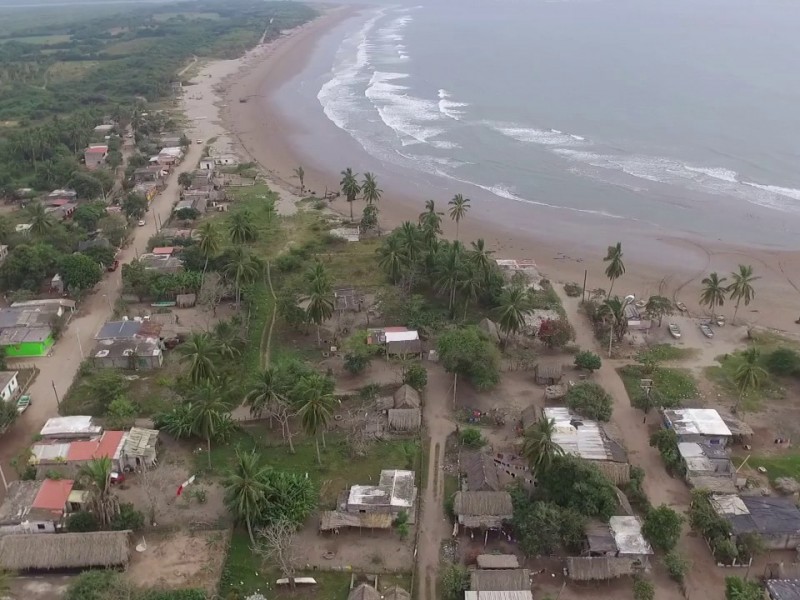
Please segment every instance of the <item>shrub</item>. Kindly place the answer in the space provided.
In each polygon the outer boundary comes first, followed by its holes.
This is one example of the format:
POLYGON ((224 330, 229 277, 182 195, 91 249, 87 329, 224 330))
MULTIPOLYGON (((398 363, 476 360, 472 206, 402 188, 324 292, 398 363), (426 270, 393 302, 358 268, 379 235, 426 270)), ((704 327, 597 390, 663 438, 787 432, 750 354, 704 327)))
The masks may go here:
POLYGON ((571 282, 564 284, 564 291, 568 297, 578 297, 582 295, 583 291, 583 287, 579 284, 575 282, 571 282))
POLYGON ((65 596, 66 600, 105 600, 116 597, 120 598, 132 596, 130 586, 117 571, 110 570, 85 571, 72 580, 67 589, 65 596))
POLYGON ((538 331, 537 336, 548 348, 561 348, 567 344, 575 338, 575 332, 573 328, 566 318, 561 318, 557 319, 547 319, 542 322, 538 331))
POLYGON ((601 359, 599 355, 589 351, 582 351, 577 353, 574 362, 576 367, 587 370, 591 372, 600 368, 601 366, 601 359))
POLYGON ((761 585, 758 581, 748 581, 736 576, 726 577, 725 582, 726 593, 725 600, 762 600, 764 597, 764 591, 761 585))
POLYGON ((671 578, 678 583, 683 583, 686 574, 691 566, 691 562, 676 550, 671 550, 664 558, 664 564, 671 578))
POLYGON ((651 544, 655 548, 665 552, 669 552, 676 546, 681 534, 681 528, 684 518, 678 513, 664 504, 649 511, 645 517, 642 529, 642 534, 651 544))
POLYGON ((347 353, 344 358, 344 367, 350 374, 355 375, 362 373, 366 369, 370 362, 370 357, 366 355, 362 354, 347 353))
POLYGON ((677 434, 671 429, 659 429, 650 437, 650 446, 658 449, 668 471, 673 474, 682 474, 684 469, 683 461, 678 449, 678 441, 677 434))
POLYGON ((468 427, 460 431, 459 438, 460 443, 468 448, 479 449, 485 444, 485 441, 478 429, 468 427))
POLYGON ((538 499, 552 502, 564 508, 571 509, 588 517, 597 517, 605 521, 613 514, 618 504, 616 490, 612 484, 595 465, 574 456, 563 455, 555 457, 550 468, 537 474, 537 482, 536 495, 538 499))
POLYGON ((132 503, 120 504, 120 512, 114 516, 111 522, 111 530, 137 530, 142 528, 144 524, 144 517, 143 513, 135 509, 132 503))
POLYGON ((797 373, 800 368, 800 355, 792 349, 783 347, 775 350, 767 356, 766 365, 770 372, 779 375, 788 375, 797 373))
POLYGON ((625 493, 632 506, 639 511, 645 514, 651 509, 649 500, 643 488, 643 483, 645 476, 645 470, 637 466, 632 466, 630 470, 630 480, 625 487, 625 493))
POLYGON ((92 532, 100 530, 96 519, 92 513, 85 511, 81 511, 72 514, 68 517, 66 525, 69 532, 92 532))
POLYGON ((461 600, 464 596, 464 592, 469 588, 470 577, 467 569, 463 565, 451 563, 446 566, 441 570, 440 581, 440 591, 442 600, 461 600))
POLYGON ((428 378, 426 368, 418 363, 414 363, 406 369, 403 378, 403 383, 409 385, 418 391, 422 391, 426 387, 428 378))
POLYGON ((566 403, 570 409, 589 419, 604 421, 609 421, 611 417, 613 400, 598 383, 587 382, 573 386, 566 395, 566 403))
POLYGON ((649 580, 639 577, 634 580, 633 592, 634 600, 654 600, 655 596, 655 592, 653 584, 649 580))

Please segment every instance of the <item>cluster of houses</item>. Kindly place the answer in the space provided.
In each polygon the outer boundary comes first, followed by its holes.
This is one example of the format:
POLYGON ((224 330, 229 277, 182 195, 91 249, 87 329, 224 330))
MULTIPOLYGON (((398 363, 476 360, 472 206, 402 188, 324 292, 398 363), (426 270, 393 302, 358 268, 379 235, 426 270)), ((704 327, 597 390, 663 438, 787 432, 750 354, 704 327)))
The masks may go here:
POLYGON ((215 171, 212 169, 201 169, 194 170, 191 174, 191 182, 188 188, 181 191, 180 199, 176 204, 173 210, 177 213, 182 210, 189 209, 193 209, 203 214, 208 208, 214 206, 224 198, 224 193, 215 177, 215 171))

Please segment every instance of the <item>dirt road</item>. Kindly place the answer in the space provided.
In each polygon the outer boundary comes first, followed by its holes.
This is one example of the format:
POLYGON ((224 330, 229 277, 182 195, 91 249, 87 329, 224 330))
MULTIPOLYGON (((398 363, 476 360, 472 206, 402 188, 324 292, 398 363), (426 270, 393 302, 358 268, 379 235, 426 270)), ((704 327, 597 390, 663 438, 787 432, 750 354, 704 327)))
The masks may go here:
POLYGON ((444 458, 446 439, 455 429, 455 423, 451 420, 450 409, 452 394, 452 378, 440 366, 430 363, 426 365, 428 372, 428 384, 426 390, 423 417, 430 440, 428 468, 418 524, 417 587, 419 600, 435 600, 440 597, 436 592, 440 548, 442 541, 450 535, 452 530, 444 511, 444 477, 442 466, 444 458))
MULTIPOLYGON (((0 439, 0 462, 9 481, 18 477, 9 462, 31 444, 32 437, 39 431, 46 420, 58 414, 57 400, 62 398, 71 385, 83 358, 94 348, 93 338, 104 322, 112 316, 114 304, 121 290, 121 268, 112 273, 108 273, 83 302, 55 345, 50 356, 17 361, 9 360, 9 368, 13 369, 15 363, 34 364, 41 370, 28 392, 32 399, 32 405, 0 439)), ((179 194, 178 177, 180 173, 193 170, 201 157, 202 146, 193 144, 189 148, 186 158, 170 175, 165 190, 153 199, 150 209, 145 218, 146 226, 133 228, 131 242, 118 255, 121 264, 129 262, 139 254, 145 252, 148 239, 156 233, 156 223, 165 223, 179 194)))

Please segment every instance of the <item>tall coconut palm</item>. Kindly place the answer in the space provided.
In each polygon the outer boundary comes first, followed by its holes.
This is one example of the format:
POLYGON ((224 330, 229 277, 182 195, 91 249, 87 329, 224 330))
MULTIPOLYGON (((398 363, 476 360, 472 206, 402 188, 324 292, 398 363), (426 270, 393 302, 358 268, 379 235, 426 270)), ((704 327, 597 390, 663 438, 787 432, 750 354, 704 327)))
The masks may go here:
POLYGON ((484 280, 483 276, 478 270, 476 266, 469 262, 466 262, 463 270, 463 276, 458 286, 464 300, 464 319, 466 319, 467 314, 470 304, 477 302, 478 297, 484 289, 484 280))
POLYGON ((234 285, 236 296, 236 303, 237 311, 240 307, 241 295, 241 290, 243 286, 254 282, 258 277, 262 270, 262 265, 244 246, 238 245, 225 254, 225 263, 222 269, 223 275, 234 285))
POLYGON ((378 264, 382 270, 386 273, 392 283, 397 283, 409 265, 408 260, 408 256, 404 249, 403 242, 398 235, 393 234, 384 240, 380 247, 375 250, 378 257, 378 264))
POLYGON ((441 229, 442 213, 437 211, 434 200, 427 200, 425 204, 425 209, 419 216, 419 224, 422 229, 435 237, 436 234, 441 234, 441 229))
POLYGON ((653 318, 658 317, 658 324, 660 328, 662 324, 663 316, 672 314, 673 308, 673 303, 669 298, 658 295, 654 295, 649 298, 645 307, 646 312, 653 318))
POLYGON ((487 282, 492 269, 495 263, 491 257, 494 252, 485 248, 485 242, 481 237, 476 241, 471 242, 472 249, 469 253, 469 260, 478 270, 483 276, 485 282, 487 282))
POLYGON ((211 440, 220 438, 229 429, 230 421, 230 413, 229 406, 222 400, 223 389, 212 381, 206 380, 193 391, 192 397, 190 417, 194 434, 205 439, 207 444, 208 462, 209 468, 211 468, 211 440))
POLYGON ((724 277, 720 278, 716 272, 713 272, 707 277, 702 280, 703 288, 700 297, 700 303, 709 307, 711 311, 712 320, 715 315, 715 309, 724 305, 726 289, 724 283, 728 279, 724 277))
POLYGON ((318 462, 321 466, 318 435, 322 434, 324 445, 324 430, 331 419, 335 404, 334 398, 324 377, 318 374, 302 376, 294 388, 292 394, 297 399, 299 407, 299 414, 303 428, 308 435, 314 436, 318 462))
POLYGON ((625 313, 625 303, 617 296, 607 298, 598 309, 598 313, 609 325, 609 356, 611 356, 613 338, 616 337, 619 341, 623 338, 627 330, 628 325, 625 313))
POLYGON ((435 273, 435 283, 439 293, 448 295, 448 307, 452 316, 455 305, 456 292, 464 276, 465 259, 463 246, 457 240, 451 243, 445 242, 438 255, 435 273))
POLYGON ((203 276, 205 275, 210 258, 215 256, 219 253, 222 241, 219 229, 213 221, 204 221, 197 229, 199 236, 198 243, 198 247, 205 260, 203 271, 203 276))
POLYGON ((261 458, 254 450, 249 453, 236 449, 236 462, 231 474, 225 482, 225 493, 224 497, 225 505, 237 521, 245 522, 252 546, 255 544, 252 527, 253 521, 257 519, 262 508, 264 499, 268 491, 268 478, 271 468, 261 464, 261 458))
POLYGON ((243 339, 239 329, 234 322, 224 320, 217 323, 214 328, 214 338, 217 345, 218 353, 222 357, 232 361, 236 359, 240 355, 246 341, 243 339))
POLYGON ((563 448, 552 440, 555 432, 555 421, 551 419, 542 419, 525 431, 522 449, 522 454, 532 471, 537 474, 550 468, 555 457, 565 454, 563 448))
POLYGON ((350 218, 353 222, 353 204, 356 200, 361 190, 357 180, 358 174, 354 173, 350 167, 341 172, 342 178, 340 182, 341 190, 350 206, 350 218))
POLYGON ((183 362, 188 363, 190 380, 196 384, 212 379, 216 374, 216 366, 219 355, 219 348, 215 339, 209 333, 203 332, 201 333, 192 333, 186 342, 177 348, 183 362))
POLYGON ((411 267, 418 261, 423 249, 423 244, 420 228, 406 220, 401 226, 397 234, 401 242, 404 251, 411 267))
POLYGON ((531 311, 530 297, 526 289, 520 286, 514 286, 504 289, 500 297, 498 306, 495 311, 499 327, 505 334, 505 343, 507 343, 509 338, 512 333, 516 333, 521 330, 525 323, 525 318, 531 311))
POLYGON ((305 173, 303 166, 299 166, 294 169, 294 173, 300 183, 301 189, 301 195, 303 195, 305 191, 304 181, 305 173))
POLYGON ((103 529, 109 527, 114 516, 119 513, 119 504, 118 500, 111 490, 111 474, 113 470, 113 465, 110 457, 102 457, 90 461, 81 467, 78 474, 78 479, 90 492, 89 510, 94 514, 103 529))
POLYGON ((456 224, 457 232, 456 239, 459 240, 459 228, 460 222, 466 215, 470 207, 470 200, 459 193, 454 196, 449 202, 450 209, 449 214, 451 218, 456 224))
POLYGON ((382 190, 378 188, 376 179, 373 173, 366 172, 361 186, 361 192, 364 199, 368 205, 372 205, 378 203, 382 195, 382 190))
POLYGON ((331 287, 331 276, 324 264, 317 259, 310 267, 305 274, 306 281, 311 285, 318 284, 324 287, 331 287))
POLYGON ((607 254, 603 261, 609 263, 605 270, 605 274, 611 282, 611 285, 607 297, 610 298, 615 280, 622 276, 625 272, 625 266, 621 256, 623 256, 621 242, 617 242, 615 246, 609 246, 607 254))
POLYGON ((39 202, 32 202, 27 208, 28 217, 31 226, 30 230, 33 235, 44 236, 54 228, 55 224, 50 214, 46 212, 44 205, 39 202))
POLYGON ((315 279, 311 283, 307 298, 308 302, 306 313, 309 320, 316 325, 317 333, 318 345, 321 345, 321 335, 320 331, 321 325, 333 316, 334 304, 334 297, 332 288, 329 281, 322 279, 315 279))
POLYGON ((755 291, 752 283, 761 278, 753 275, 753 269, 751 265, 741 265, 740 263, 738 272, 731 272, 732 282, 725 291, 729 292, 731 300, 736 302, 733 320, 735 322, 740 303, 743 299, 746 308, 755 297, 755 291))
POLYGON ((257 230, 254 223, 252 214, 247 210, 241 210, 232 214, 228 222, 228 232, 232 243, 239 245, 254 241, 257 237, 257 230))
POLYGON ((768 375, 767 371, 759 365, 760 351, 754 345, 743 352, 741 360, 734 373, 733 380, 739 393, 739 397, 735 406, 734 410, 738 410, 740 404, 743 397, 749 393, 760 389, 768 375))
POLYGON ((289 444, 290 452, 294 455, 293 436, 290 429, 289 418, 292 413, 285 382, 281 377, 277 368, 273 366, 268 366, 257 375, 245 397, 244 402, 250 409, 251 415, 259 417, 266 413, 278 419, 281 424, 283 437, 289 444))

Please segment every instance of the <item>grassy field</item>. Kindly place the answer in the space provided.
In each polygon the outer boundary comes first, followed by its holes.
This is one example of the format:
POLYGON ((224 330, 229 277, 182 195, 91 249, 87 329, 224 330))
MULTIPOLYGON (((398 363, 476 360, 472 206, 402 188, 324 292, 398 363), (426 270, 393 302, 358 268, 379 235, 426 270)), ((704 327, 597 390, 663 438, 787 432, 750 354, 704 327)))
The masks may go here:
POLYGON ((50 84, 69 81, 76 81, 82 79, 92 70, 98 66, 99 62, 91 60, 85 61, 73 61, 57 62, 50 66, 47 72, 47 76, 50 84))
POLYGON ((173 12, 161 13, 154 15, 153 20, 161 22, 174 18, 182 18, 188 20, 205 19, 216 20, 220 20, 220 14, 213 12, 190 12, 173 12))
MULTIPOLYGON (((739 393, 735 384, 735 374, 742 360, 740 352, 717 357, 720 366, 707 367, 704 372, 707 378, 712 382, 719 392, 733 399, 738 398, 739 393)), ((765 378, 760 389, 748 392, 741 400, 741 408, 747 411, 758 410, 764 401, 781 400, 787 398, 787 392, 779 377, 771 375, 765 378)), ((760 363, 766 370, 766 356, 768 352, 762 349, 760 363)), ((774 346, 772 350, 779 346, 774 346)))
POLYGON ((140 52, 157 44, 158 40, 154 38, 138 38, 129 40, 121 41, 106 47, 103 52, 110 55, 117 56, 122 56, 140 52))
MULTIPOLYGON (((750 468, 755 469, 762 467, 766 469, 769 480, 774 483, 777 478, 786 477, 794 478, 800 482, 800 453, 795 455, 777 456, 751 456, 747 463, 750 468)), ((738 467, 745 458, 741 457, 733 460, 738 467)))
POLYGON ((659 367, 652 373, 646 374, 643 367, 639 365, 629 365, 617 370, 624 383, 630 400, 641 394, 640 380, 644 378, 652 379, 654 388, 664 400, 665 406, 668 402, 670 406, 679 406, 687 400, 697 399, 698 392, 696 381, 687 369, 659 367))
POLYGON ((73 36, 66 34, 64 35, 44 35, 38 36, 16 37, 3 39, 2 41, 15 41, 23 43, 41 45, 62 43, 70 41, 73 36))
POLYGON ((659 344, 649 348, 640 354, 641 357, 648 357, 659 362, 681 361, 690 359, 698 355, 698 350, 694 348, 686 348, 677 346, 670 344, 659 344))

